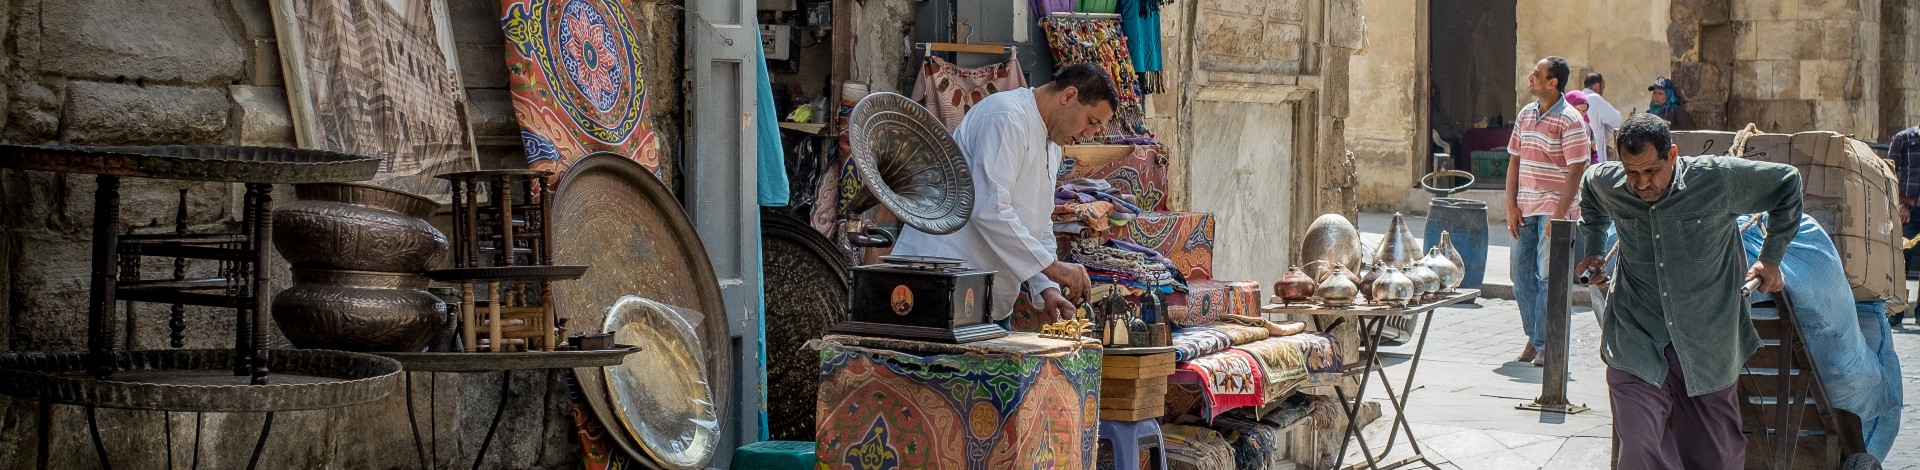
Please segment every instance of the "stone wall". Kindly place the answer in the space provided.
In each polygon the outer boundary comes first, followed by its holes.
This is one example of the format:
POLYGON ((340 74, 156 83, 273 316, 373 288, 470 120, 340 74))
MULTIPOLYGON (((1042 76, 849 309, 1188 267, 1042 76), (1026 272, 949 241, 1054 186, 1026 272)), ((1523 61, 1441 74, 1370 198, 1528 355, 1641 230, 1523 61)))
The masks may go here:
POLYGON ((1350 59, 1351 75, 1348 91, 1351 109, 1359 111, 1349 117, 1345 143, 1356 156, 1358 205, 1365 210, 1394 209, 1414 183, 1415 147, 1425 121, 1419 118, 1425 113, 1423 85, 1426 81, 1424 62, 1425 38, 1418 32, 1425 31, 1424 0, 1367 0, 1361 4, 1370 33, 1365 40, 1365 46, 1350 59))
MULTIPOLYGON (((291 146, 294 138, 268 2, 253 0, 0 0, 0 130, 0 142, 19 144, 127 145, 174 144, 291 146)), ((0 350, 83 350, 94 183, 91 177, 0 169, 0 325, 0 350)), ((509 468, 577 468, 580 458, 562 372, 533 371, 502 374, 412 374, 412 397, 426 440, 438 439, 437 469, 470 464, 502 396, 508 405, 487 459, 488 465, 509 468)), ((384 401, 342 409, 277 413, 260 462, 264 468, 418 468, 408 420, 406 386, 400 386, 384 401)), ((244 467, 265 419, 261 413, 175 413, 99 410, 101 437, 114 466, 159 469, 169 460, 184 466, 195 451, 206 468, 244 467), (195 448, 196 418, 204 434, 195 448), (162 439, 171 423, 171 447, 162 439)), ((450 19, 483 168, 525 167, 508 94, 498 2, 451 2, 450 19)), ((0 397, 0 468, 27 468, 37 463, 39 438, 45 435, 51 468, 88 468, 96 465, 82 408, 0 397)), ((172 230, 178 190, 189 190, 187 225, 194 231, 236 230, 239 193, 235 185, 128 179, 122 186, 124 229, 138 234, 172 230)), ((644 54, 652 123, 661 135, 667 168, 676 168, 681 114, 680 1, 638 1, 650 46, 644 54)), ((185 338, 187 348, 231 348, 232 312, 190 307, 185 338)), ((166 348, 165 306, 139 305, 128 347, 166 348)), ((285 263, 274 263, 275 291, 285 283, 285 263)), ((283 347, 288 343, 270 327, 272 345, 283 347)), ((189 271, 206 275, 214 266, 194 264, 189 271)), ((289 187, 274 192, 280 202, 292 199, 289 187)), ((165 263, 148 263, 149 274, 160 275, 165 263)))
POLYGON ((1880 95, 1881 99, 1880 127, 1883 131, 1881 139, 1889 139, 1899 129, 1920 125, 1920 0, 1882 0, 1880 21, 1882 63, 1880 95))
POLYGON ((1568 60, 1571 70, 1567 90, 1579 89, 1588 72, 1602 72, 1608 83, 1606 98, 1623 112, 1646 109, 1648 98, 1645 88, 1655 77, 1670 75, 1671 64, 1658 58, 1676 48, 1669 45, 1667 12, 1672 9, 1669 0, 1625 0, 1602 2, 1571 0, 1521 1, 1516 5, 1517 43, 1511 106, 1504 114, 1510 123, 1521 107, 1535 100, 1526 92, 1524 78, 1541 58, 1555 54, 1568 60))
POLYGON ((1908 0, 1673 0, 1672 59, 1676 80, 1689 97, 1688 109, 1702 128, 1735 130, 1750 122, 1769 132, 1829 130, 1852 134, 1864 140, 1886 140, 1889 131, 1910 125, 1882 121, 1920 119, 1920 111, 1915 111, 1915 90, 1920 88, 1920 72, 1915 72, 1914 1, 1908 0))

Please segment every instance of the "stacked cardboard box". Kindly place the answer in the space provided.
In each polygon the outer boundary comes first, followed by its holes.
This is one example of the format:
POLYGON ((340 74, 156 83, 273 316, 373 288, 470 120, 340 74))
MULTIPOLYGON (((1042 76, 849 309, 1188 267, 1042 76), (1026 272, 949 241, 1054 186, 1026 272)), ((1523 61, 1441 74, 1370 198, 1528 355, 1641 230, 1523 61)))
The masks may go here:
POLYGON ((1136 421, 1159 418, 1165 414, 1165 399, 1168 383, 1167 378, 1175 371, 1174 354, 1170 353, 1143 355, 1106 355, 1103 359, 1099 416, 1101 420, 1124 421, 1136 421))
POLYGON ((1674 144, 1682 155, 1724 155, 1735 153, 1746 158, 1792 165, 1801 170, 1804 187, 1803 211, 1819 222, 1837 247, 1856 300, 1886 299, 1888 311, 1904 310, 1907 298, 1904 259, 1899 248, 1901 233, 1896 212, 1898 185, 1889 162, 1879 157, 1865 143, 1834 132, 1816 131, 1787 134, 1756 133, 1749 135, 1741 152, 1730 152, 1737 133, 1713 131, 1683 131, 1674 133, 1674 144))

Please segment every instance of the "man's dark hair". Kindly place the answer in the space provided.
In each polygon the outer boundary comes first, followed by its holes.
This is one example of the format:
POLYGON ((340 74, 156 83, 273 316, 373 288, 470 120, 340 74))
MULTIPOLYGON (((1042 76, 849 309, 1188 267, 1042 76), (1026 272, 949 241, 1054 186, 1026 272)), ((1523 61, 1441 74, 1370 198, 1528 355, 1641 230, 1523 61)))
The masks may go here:
POLYGON ((1564 93, 1566 88, 1567 80, 1570 74, 1570 69, 1565 59, 1558 56, 1549 56, 1543 59, 1549 62, 1548 73, 1550 78, 1556 79, 1556 91, 1564 93))
POLYGON ((1642 154, 1650 145, 1660 160, 1666 160, 1672 143, 1670 129, 1666 121, 1656 115, 1642 112, 1634 114, 1626 119, 1618 131, 1616 143, 1623 154, 1642 154))
POLYGON ((1604 83, 1604 77, 1599 73, 1590 73, 1584 78, 1583 87, 1590 88, 1597 84, 1601 84, 1604 83))
POLYGON ((1109 72, 1098 65, 1090 63, 1081 63, 1058 69, 1046 85, 1056 90, 1062 90, 1070 85, 1078 90, 1078 103, 1085 105, 1093 105, 1104 101, 1117 108, 1116 86, 1109 72))

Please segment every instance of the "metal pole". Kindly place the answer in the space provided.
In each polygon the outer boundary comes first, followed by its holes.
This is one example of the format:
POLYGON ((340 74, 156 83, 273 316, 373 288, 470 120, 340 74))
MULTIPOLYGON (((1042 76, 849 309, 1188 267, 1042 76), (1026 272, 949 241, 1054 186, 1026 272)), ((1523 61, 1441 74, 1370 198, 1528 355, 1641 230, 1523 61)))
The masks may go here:
POLYGON ((1570 339, 1572 244, 1574 225, 1572 220, 1556 219, 1549 221, 1550 235, 1546 242, 1548 247, 1546 324, 1547 346, 1540 354, 1546 354, 1542 378, 1542 394, 1532 402, 1520 405, 1521 409, 1577 414, 1588 410, 1586 406, 1570 404, 1566 398, 1567 362, 1570 339))

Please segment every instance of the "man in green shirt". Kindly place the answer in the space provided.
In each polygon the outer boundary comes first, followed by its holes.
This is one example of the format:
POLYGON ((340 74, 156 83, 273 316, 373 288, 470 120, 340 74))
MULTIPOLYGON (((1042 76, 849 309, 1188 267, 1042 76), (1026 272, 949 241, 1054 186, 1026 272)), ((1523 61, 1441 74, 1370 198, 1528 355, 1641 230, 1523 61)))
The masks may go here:
POLYGON ((1577 269, 1605 284, 1604 229, 1611 222, 1618 232, 1620 258, 1603 322, 1602 356, 1607 365, 1615 434, 1615 468, 1652 469, 1741 469, 1745 444, 1734 385, 1742 365, 1760 344, 1740 289, 1745 280, 1759 279, 1758 291, 1777 292, 1784 284, 1778 265, 1801 219, 1802 181, 1797 169, 1787 165, 1716 156, 1679 157, 1666 123, 1655 115, 1639 113, 1625 120, 1615 142, 1623 158, 1598 165, 1586 174, 1580 190, 1585 258, 1577 269), (1767 236, 1757 261, 1747 264, 1734 221, 1736 215, 1765 212, 1767 236))

